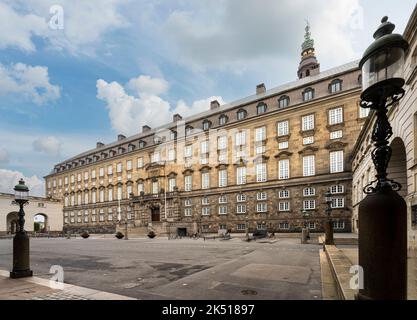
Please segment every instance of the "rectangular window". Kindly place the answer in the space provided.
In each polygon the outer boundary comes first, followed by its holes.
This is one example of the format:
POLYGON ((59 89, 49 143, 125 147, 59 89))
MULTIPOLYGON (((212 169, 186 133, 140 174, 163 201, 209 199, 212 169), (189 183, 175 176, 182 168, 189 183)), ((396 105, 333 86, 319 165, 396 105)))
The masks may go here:
POLYGON ((262 201, 267 200, 267 193, 265 192, 258 192, 257 195, 257 199, 258 201, 262 201))
POLYGON ((202 215, 206 215, 204 216, 210 215, 210 207, 203 207, 202 210, 202 215))
POLYGON ((113 189, 108 189, 108 201, 113 201, 113 189))
POLYGON ((186 176, 185 175, 184 182, 185 183, 184 190, 187 191, 191 191, 192 189, 192 176, 190 175, 186 176))
POLYGON ((328 111, 329 115, 329 125, 333 125, 338 124, 343 122, 343 109, 342 107, 338 107, 338 108, 331 109, 328 111))
POLYGON ((264 125, 263 127, 257 128, 255 130, 255 142, 261 142, 266 140, 266 128, 264 125))
POLYGON ((110 164, 107 168, 107 173, 108 175, 112 175, 113 173, 113 166, 111 165, 110 164))
POLYGON ((309 188, 304 188, 303 191, 303 195, 304 197, 315 196, 315 188, 311 187, 307 187, 309 188))
POLYGON ((91 200, 92 204, 95 204, 96 202, 96 192, 94 189, 91 193, 91 200))
POLYGON ((168 180, 169 192, 173 192, 175 187, 176 187, 176 180, 175 178, 171 178, 168 180))
POLYGON ((172 148, 168 150, 168 161, 175 161, 176 157, 176 153, 174 148, 172 148))
POLYGON ((314 155, 310 155, 308 156, 304 156, 303 159, 303 176, 314 176, 315 174, 315 157, 314 155))
POLYGON ((290 178, 289 163, 289 159, 282 159, 284 160, 279 160, 278 165, 278 179, 281 180, 285 180, 290 178))
POLYGON ((184 202, 184 206, 192 206, 192 202, 191 199, 186 199, 184 202))
POLYGON ((122 163, 120 162, 118 163, 117 164, 117 173, 121 173, 122 171, 122 163))
POLYGON ((303 138, 303 145, 307 145, 315 143, 314 142, 314 136, 311 136, 303 138))
POLYGON ((302 131, 306 131, 313 130, 315 126, 314 119, 314 114, 310 114, 312 115, 303 116, 302 119, 302 131))
POLYGON ((289 230, 289 224, 287 223, 279 223, 279 229, 284 230, 289 230))
POLYGON ((290 209, 290 202, 288 201, 281 201, 283 202, 279 202, 279 211, 284 212, 289 211, 290 209))
POLYGON ((207 197, 203 197, 202 200, 202 205, 209 205, 209 198, 207 197))
POLYGON ((345 222, 343 221, 333 221, 333 226, 334 230, 341 230, 345 228, 345 222))
POLYGON ((155 152, 151 154, 151 162, 154 163, 159 162, 160 160, 160 154, 159 152, 155 152))
POLYGON ((184 157, 187 158, 193 157, 192 156, 192 145, 187 145, 186 147, 185 145, 184 152, 184 157))
POLYGON ((330 192, 333 194, 337 194, 344 193, 344 186, 342 185, 333 185, 332 187, 331 185, 330 192))
POLYGON ((74 183, 75 182, 75 178, 74 175, 71 175, 71 183, 74 183))
POLYGON ((239 185, 247 184, 246 183, 246 167, 238 167, 237 170, 237 180, 236 184, 239 185))
POLYGON ((242 132, 237 132, 235 135, 235 145, 238 146, 242 146, 246 144, 246 132, 244 131, 240 131, 242 132))
POLYGON ((257 213, 262 213, 267 212, 267 203, 265 202, 261 202, 263 203, 257 203, 256 208, 257 213))
POLYGON ((246 212, 246 205, 244 204, 238 204, 236 207, 236 213, 239 214, 245 214, 246 212))
POLYGON ((117 200, 122 200, 122 195, 123 197, 122 190, 122 186, 118 186, 117 191, 117 200))
POLYGON ((210 186, 210 176, 208 172, 204 173, 201 174, 202 189, 208 189, 210 186))
POLYGON ((104 175, 104 168, 102 167, 100 168, 99 169, 99 177, 103 177, 104 175))
POLYGON ((185 208, 184 211, 184 216, 188 216, 186 217, 192 216, 192 208, 185 208))
POLYGON ((245 231, 246 229, 246 224, 237 224, 236 227, 237 230, 240 231, 245 231))
POLYGON ((288 149, 289 146, 288 141, 284 141, 286 142, 280 142, 278 145, 278 149, 280 150, 284 149, 288 149))
POLYGON ((247 198, 245 194, 238 194, 237 197, 237 202, 245 202, 247 198))
POLYGON ((127 194, 129 198, 131 194, 133 192, 132 187, 132 186, 130 183, 127 187, 127 194))
POLYGON ((139 157, 138 159, 137 157, 137 168, 143 168, 144 164, 144 160, 143 157, 139 157))
POLYGON ((335 152, 330 152, 330 173, 334 173, 343 172, 344 170, 344 160, 343 151, 333 151, 335 152))
POLYGON ((264 223, 257 223, 257 230, 266 230, 267 228, 266 229, 266 224, 264 223))
POLYGON ((219 206, 219 215, 226 215, 227 213, 227 206, 219 206))
POLYGON ((154 181, 153 183, 152 181, 152 193, 154 194, 158 194, 159 192, 159 186, 158 181, 154 181))
POLYGON ((201 154, 205 154, 209 153, 209 145, 208 141, 202 141, 200 145, 200 152, 201 154))
POLYGON ((84 195, 84 204, 88 204, 89 202, 89 196, 88 192, 85 192, 84 195))
POLYGON ((138 195, 141 195, 141 192, 144 192, 144 184, 142 183, 138 183, 137 187, 138 195))
POLYGON ((331 208, 344 208, 345 204, 344 206, 344 200, 346 200, 342 197, 338 198, 332 198, 331 208))
POLYGON ((314 227, 316 227, 314 222, 309 222, 308 225, 308 229, 312 230, 316 228, 314 227))
POLYGON ((223 195, 219 197, 219 204, 223 204, 227 203, 227 197, 224 195, 223 195))
POLYGON ((267 168, 266 163, 260 163, 256 164, 256 181, 259 182, 266 182, 267 180, 267 168))
POLYGON ((277 123, 277 135, 280 136, 285 136, 289 134, 289 121, 282 121, 277 123))
POLYGON ((217 148, 218 150, 222 150, 227 149, 227 136, 220 136, 219 138, 218 136, 217 144, 217 148))
POLYGON ((288 190, 283 190, 279 191, 279 198, 282 199, 289 198, 290 196, 290 191, 288 190))
POLYGON ((359 118, 364 118, 368 117, 368 116, 370 112, 370 108, 363 108, 359 106, 359 118))
MULTIPOLYGON (((77 181, 80 182, 81 182, 82 175, 80 174, 82 173, 78 173, 77 176, 77 181)), ((53 186, 56 187, 56 180, 52 181, 54 182, 53 186)))
POLYGON ((218 186, 221 187, 226 187, 227 185, 227 170, 225 169, 221 169, 223 170, 219 170, 218 175, 218 186))
POLYGON ((132 161, 130 160, 129 159, 126 163, 127 169, 128 171, 132 170, 132 161))
POLYGON ((303 203, 303 209, 306 210, 314 210, 315 208, 315 200, 304 200, 303 203))
POLYGON ((64 184, 67 185, 68 185, 68 177, 67 175, 64 179, 64 184))
POLYGON ((342 130, 338 130, 336 131, 330 132, 330 138, 331 140, 338 139, 342 138, 343 136, 343 132, 342 130))

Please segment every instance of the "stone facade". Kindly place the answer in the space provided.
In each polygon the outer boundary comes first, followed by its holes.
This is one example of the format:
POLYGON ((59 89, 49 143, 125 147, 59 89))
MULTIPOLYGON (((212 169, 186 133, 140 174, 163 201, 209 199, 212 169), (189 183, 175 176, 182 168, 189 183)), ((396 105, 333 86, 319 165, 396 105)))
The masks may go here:
MULTIPOLYGON (((44 217, 45 223, 43 232, 48 232, 53 233, 62 232, 63 228, 63 215, 62 217, 63 208, 62 203, 58 200, 36 197, 29 197, 29 203, 24 207, 25 215, 25 230, 31 233, 34 231, 34 217, 41 215, 44 217)), ((14 195, 10 194, 0 193, 0 235, 12 234, 16 231, 19 206, 14 204, 14 195)))
POLYGON ((257 86, 255 95, 221 106, 216 101, 212 102, 209 110, 185 119, 175 114, 172 123, 155 129, 144 126, 141 133, 131 137, 119 135, 116 142, 106 145, 100 143, 93 149, 56 165, 46 178, 46 193, 50 196, 64 201, 64 223, 67 230, 101 230, 105 232, 112 228, 124 231, 127 217, 129 232, 143 234, 153 229, 157 234, 215 232, 224 229, 242 233, 264 228, 276 232, 295 232, 307 223, 312 231, 322 231, 325 214, 324 194, 330 187, 333 191, 334 205, 333 215, 337 231, 351 231, 351 175, 350 155, 363 123, 358 103, 361 90, 358 62, 353 62, 321 73, 316 67, 317 74, 305 75, 296 81, 268 90, 262 85, 257 86))

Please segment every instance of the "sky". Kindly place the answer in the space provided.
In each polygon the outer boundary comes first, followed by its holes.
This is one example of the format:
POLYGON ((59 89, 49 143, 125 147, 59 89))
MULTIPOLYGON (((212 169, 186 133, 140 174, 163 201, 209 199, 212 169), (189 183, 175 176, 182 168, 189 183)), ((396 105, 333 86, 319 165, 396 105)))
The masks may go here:
POLYGON ((372 35, 385 14, 397 27, 395 32, 402 33, 416 3, 411 0, 340 0, 336 1, 320 0, 169 0, 0 0, 0 192, 11 193, 14 186, 22 176, 31 189, 31 195, 44 196, 44 177, 52 170, 53 165, 82 152, 94 148, 97 141, 108 143, 115 141, 118 134, 132 135, 138 133, 144 124, 154 127, 169 122, 175 113, 187 116, 209 109, 210 101, 216 99, 222 104, 254 94, 256 85, 264 82, 267 89, 295 80, 299 62, 306 20, 310 23, 318 60, 324 70, 358 59, 372 40, 372 35))

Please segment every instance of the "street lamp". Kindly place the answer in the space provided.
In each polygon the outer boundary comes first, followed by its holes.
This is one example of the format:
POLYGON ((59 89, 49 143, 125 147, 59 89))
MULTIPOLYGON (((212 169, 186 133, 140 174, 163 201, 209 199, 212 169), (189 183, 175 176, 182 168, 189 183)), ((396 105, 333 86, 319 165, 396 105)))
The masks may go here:
POLYGON ((29 190, 25 183, 23 179, 20 179, 19 184, 14 187, 15 195, 15 202, 20 208, 18 216, 18 229, 16 234, 13 239, 13 269, 10 273, 10 278, 16 278, 29 277, 33 275, 33 273, 30 269, 29 241, 29 237, 24 229, 25 219, 24 220, 25 213, 23 207, 28 204, 28 200, 29 190))
POLYGON ((391 34, 396 26, 388 21, 388 17, 383 17, 382 23, 374 34, 374 41, 365 52, 359 64, 362 70, 363 91, 361 95, 361 107, 374 109, 376 118, 372 134, 372 139, 375 147, 371 154, 376 171, 376 179, 366 186, 363 191, 368 195, 359 205, 359 264, 363 269, 364 289, 359 290, 358 299, 406 299, 407 291, 407 209, 405 200, 396 192, 402 188, 399 183, 387 178, 387 169, 392 153, 389 141, 393 133, 387 114, 388 108, 401 99, 404 95, 402 72, 405 51, 408 47, 407 41, 399 34, 391 34))
POLYGON ((302 227, 301 234, 301 243, 303 244, 307 243, 307 241, 309 237, 309 232, 307 224, 307 219, 309 218, 310 214, 305 208, 301 210, 302 217, 304 218, 304 227, 302 227))
POLYGON ((331 193, 329 189, 325 194, 325 201, 327 205, 326 212, 327 218, 325 224, 325 244, 328 245, 334 245, 333 225, 332 222, 331 215, 332 207, 331 209, 332 200, 331 193))

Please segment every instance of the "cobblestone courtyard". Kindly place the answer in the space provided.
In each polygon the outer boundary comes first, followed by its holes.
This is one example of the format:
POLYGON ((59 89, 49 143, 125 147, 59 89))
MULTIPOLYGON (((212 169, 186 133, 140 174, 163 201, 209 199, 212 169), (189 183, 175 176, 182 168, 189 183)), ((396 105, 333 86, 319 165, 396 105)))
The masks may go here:
MULTIPOLYGON (((319 251, 320 246, 316 244, 301 245, 299 239, 277 239, 268 243, 254 242, 247 243, 237 239, 226 241, 212 240, 206 241, 185 239, 177 240, 155 239, 137 239, 128 241, 112 239, 31 239, 31 266, 36 277, 50 278, 49 270, 52 265, 61 265, 64 270, 64 282, 66 283, 142 299, 321 299, 319 251)), ((10 270, 12 259, 12 240, 0 240, 0 269, 10 270)))

